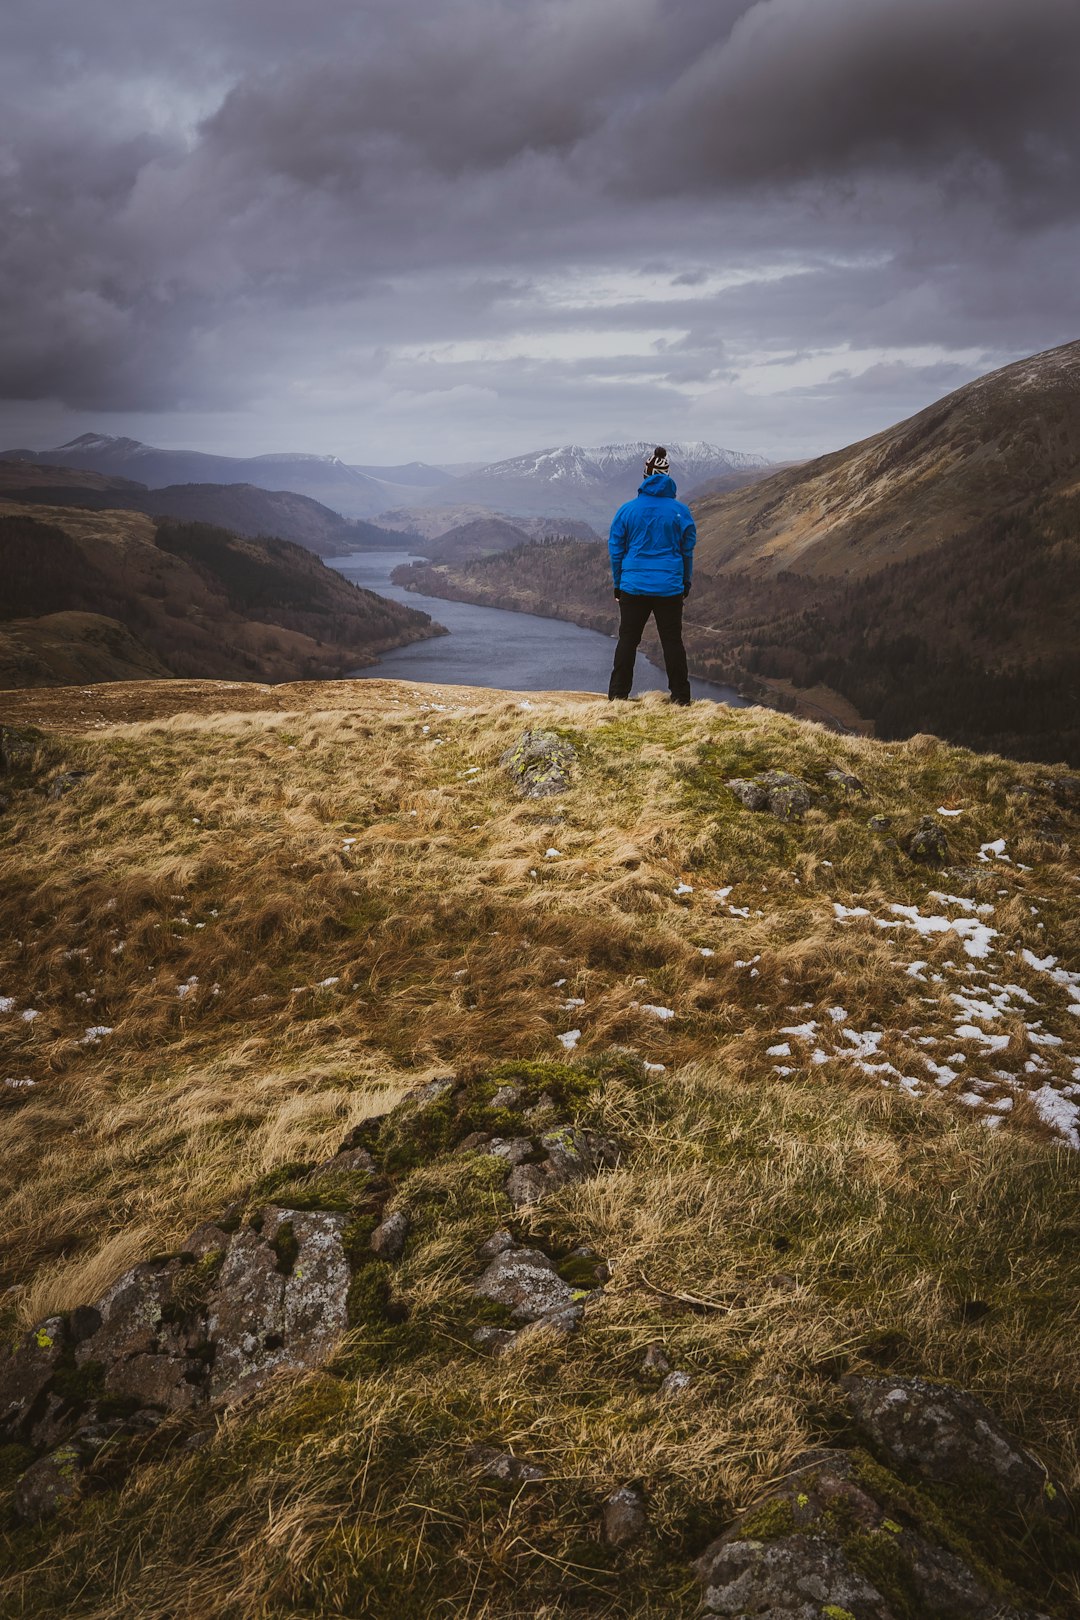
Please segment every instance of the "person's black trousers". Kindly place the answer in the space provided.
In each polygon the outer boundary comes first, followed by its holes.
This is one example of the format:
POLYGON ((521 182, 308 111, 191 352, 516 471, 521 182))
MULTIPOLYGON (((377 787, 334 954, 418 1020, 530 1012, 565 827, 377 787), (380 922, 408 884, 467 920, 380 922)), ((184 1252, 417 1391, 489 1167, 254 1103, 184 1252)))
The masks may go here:
POLYGON ((620 612, 620 630, 609 687, 608 697, 614 699, 627 698, 631 691, 637 650, 650 615, 654 617, 662 648, 672 702, 687 703, 691 697, 686 654, 682 638, 683 595, 671 596, 636 595, 621 593, 619 598, 620 612))

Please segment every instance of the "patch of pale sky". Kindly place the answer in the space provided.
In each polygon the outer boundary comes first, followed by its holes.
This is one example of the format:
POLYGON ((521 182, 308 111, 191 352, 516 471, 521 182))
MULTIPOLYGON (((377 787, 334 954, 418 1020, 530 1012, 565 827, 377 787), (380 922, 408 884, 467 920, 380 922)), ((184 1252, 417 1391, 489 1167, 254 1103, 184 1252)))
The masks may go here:
POLYGON ((654 355, 657 343, 681 341, 687 334, 685 329, 671 328, 598 330, 576 329, 514 334, 510 337, 465 339, 443 344, 407 344, 393 346, 392 357, 438 366, 465 364, 494 364, 527 361, 574 361, 654 355))
POLYGON ((822 267, 812 263, 768 264, 755 267, 706 270, 696 266, 680 273, 608 268, 577 270, 541 277, 525 288, 511 292, 504 302, 510 305, 533 306, 538 302, 553 308, 578 309, 612 309, 642 303, 673 303, 702 300, 734 287, 768 283, 814 273, 822 267))

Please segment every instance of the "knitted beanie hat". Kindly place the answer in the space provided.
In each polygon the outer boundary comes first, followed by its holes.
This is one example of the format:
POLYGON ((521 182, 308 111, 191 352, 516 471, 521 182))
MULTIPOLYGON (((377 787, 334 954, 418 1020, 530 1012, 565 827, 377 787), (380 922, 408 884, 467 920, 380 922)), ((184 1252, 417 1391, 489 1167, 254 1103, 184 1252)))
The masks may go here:
POLYGON ((656 446, 651 456, 645 460, 644 473, 646 477, 659 473, 665 474, 669 472, 669 464, 667 450, 662 446, 656 446))

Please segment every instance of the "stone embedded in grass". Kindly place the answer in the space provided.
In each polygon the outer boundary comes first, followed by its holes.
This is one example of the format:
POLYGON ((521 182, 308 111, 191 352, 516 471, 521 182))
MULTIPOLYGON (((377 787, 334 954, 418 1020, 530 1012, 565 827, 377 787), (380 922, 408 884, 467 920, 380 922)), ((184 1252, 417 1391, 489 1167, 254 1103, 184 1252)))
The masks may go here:
POLYGON ((753 779, 730 779, 726 785, 745 808, 758 813, 767 811, 780 820, 787 821, 800 819, 812 805, 812 791, 805 782, 787 772, 772 771, 753 779))
POLYGON ((647 1375, 665 1377, 671 1370, 671 1364, 660 1342, 654 1342, 647 1346, 642 1363, 642 1372, 647 1375))
POLYGON ((1064 1492, 1050 1481, 1046 1469, 1012 1437, 991 1411, 967 1391, 916 1377, 867 1377, 851 1375, 842 1384, 858 1423, 877 1448, 898 1464, 913 1468, 931 1481, 966 1486, 976 1479, 991 1483, 1022 1509, 1041 1506, 1055 1516, 1067 1511, 1064 1492))
POLYGON ((571 744, 553 732, 530 728, 522 736, 517 743, 503 753, 499 762, 509 773, 518 791, 527 798, 542 798, 567 792, 572 786, 570 772, 577 759, 576 751, 571 744))
POLYGON ((478 1246, 477 1251, 478 1258, 489 1261, 501 1254, 515 1247, 515 1241, 511 1233, 505 1229, 500 1229, 478 1246))
POLYGON ((78 1497, 86 1461, 78 1445, 69 1441, 33 1463, 20 1477, 15 1487, 14 1504, 17 1515, 25 1523, 36 1523, 55 1516, 62 1507, 78 1497))
POLYGON ((949 859, 949 848, 945 829, 931 816, 923 816, 907 844, 907 852, 912 859, 930 864, 942 865, 949 859))
POLYGON ((612 1493, 605 1501, 602 1514, 602 1528, 604 1540, 613 1547, 624 1547, 641 1538, 648 1529, 648 1520, 644 1500, 640 1491, 632 1487, 624 1486, 612 1493))
POLYGON ((301 1369, 316 1365, 328 1355, 346 1329, 348 1292, 351 1273, 342 1240, 347 1217, 332 1211, 287 1211, 270 1206, 263 1211, 260 1233, 246 1226, 232 1240, 208 1307, 208 1330, 215 1347, 210 1386, 211 1398, 231 1401, 259 1387, 271 1373, 284 1368, 301 1369), (273 1240, 289 1225, 296 1253, 289 1274, 282 1273, 273 1240))
POLYGON ((482 1148, 483 1153, 506 1161, 513 1166, 523 1163, 534 1152, 534 1143, 530 1137, 517 1137, 509 1138, 493 1137, 482 1148))
POLYGON ((825 779, 848 794, 854 794, 865 795, 867 791, 864 784, 857 776, 835 765, 825 770, 825 779))
POLYGON ((29 1438, 32 1416, 35 1408, 50 1386, 69 1349, 69 1335, 65 1317, 55 1316, 46 1319, 24 1333, 0 1360, 0 1441, 19 1442, 29 1438))
POLYGON ((522 1093, 520 1087, 508 1085, 499 1088, 492 1096, 490 1106, 494 1109, 514 1109, 521 1103, 522 1093))
POLYGON ((499 1452, 494 1447, 476 1446, 471 1449, 471 1460, 480 1467, 481 1474, 507 1485, 520 1486, 539 1482, 546 1477, 546 1469, 508 1452, 499 1452))
POLYGON ((1047 1620, 1012 1606, 989 1582, 994 1576, 966 1562, 943 1529, 939 1515, 925 1523, 901 1482, 852 1453, 818 1453, 798 1472, 739 1520, 703 1553, 694 1566, 705 1586, 702 1613, 731 1617, 766 1614, 776 1620, 896 1620, 897 1614, 926 1617, 948 1614, 952 1620, 1047 1620))
POLYGON ((543 1132, 539 1138, 541 1150, 548 1156, 540 1163, 519 1163, 511 1172, 506 1184, 506 1191, 515 1207, 536 1203, 548 1192, 568 1183, 585 1179, 602 1169, 612 1167, 618 1162, 619 1150, 616 1143, 595 1133, 567 1125, 543 1132))
POLYGON ((47 792, 48 800, 54 802, 58 801, 89 777, 90 773, 86 771, 74 770, 60 773, 50 781, 47 792))
POLYGON ((475 1346, 496 1356, 504 1354, 515 1344, 518 1336, 513 1330, 499 1328, 489 1325, 483 1325, 472 1334, 472 1341, 475 1346))
POLYGON ((401 1258, 409 1232, 410 1224, 407 1214, 402 1211, 397 1211, 387 1217, 375 1228, 370 1240, 370 1247, 378 1258, 388 1261, 395 1261, 401 1258))
POLYGON ((508 1308, 517 1321, 533 1321, 574 1303, 574 1291, 559 1275, 552 1260, 540 1250, 524 1248, 500 1253, 489 1265, 475 1285, 475 1292, 480 1296, 508 1308))

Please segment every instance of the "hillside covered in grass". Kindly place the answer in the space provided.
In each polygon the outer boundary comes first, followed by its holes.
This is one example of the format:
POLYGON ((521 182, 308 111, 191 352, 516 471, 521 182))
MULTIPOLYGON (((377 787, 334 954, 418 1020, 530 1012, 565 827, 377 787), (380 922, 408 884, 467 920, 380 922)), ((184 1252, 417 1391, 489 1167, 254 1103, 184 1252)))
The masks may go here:
POLYGON ((278 538, 251 539, 206 523, 153 519, 142 513, 0 502, 0 569, 5 583, 0 618, 0 687, 59 685, 163 675, 271 680, 334 677, 375 662, 377 653, 442 632, 428 616, 357 587, 301 546, 278 538))
POLYGON ((6 1343, 25 1346, 0 1372, 51 1356, 42 1381, 0 1403, 0 1615, 151 1616, 689 1616, 761 1612, 732 1606, 762 1571, 811 1548, 817 1581, 814 1620, 1075 1614, 1078 1549, 1067 1503, 1080 1484, 1076 1426, 1080 1135, 1080 781, 1057 769, 971 754, 926 736, 890 746, 755 710, 419 686, 141 682, 0 694, 4 851, 0 861, 0 1304, 6 1343), (311 1323, 243 1340, 231 1385, 227 1279, 244 1261, 289 1305, 319 1233, 342 1263, 339 1332, 302 1366, 286 1358, 311 1323), (1008 1483, 896 1448, 871 1398, 943 1400, 955 1385, 1016 1436, 1008 1483), (120 1366, 110 1288, 131 1267, 157 1300, 154 1328, 120 1366), (520 791, 524 732, 543 733, 565 779, 544 799, 520 791), (167 1390, 131 1379, 150 1364, 187 1369, 167 1390), (26 1486, 52 1467, 49 1516, 26 1486))

